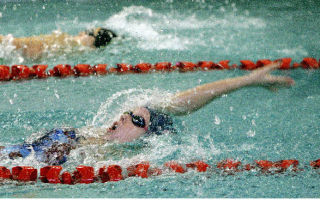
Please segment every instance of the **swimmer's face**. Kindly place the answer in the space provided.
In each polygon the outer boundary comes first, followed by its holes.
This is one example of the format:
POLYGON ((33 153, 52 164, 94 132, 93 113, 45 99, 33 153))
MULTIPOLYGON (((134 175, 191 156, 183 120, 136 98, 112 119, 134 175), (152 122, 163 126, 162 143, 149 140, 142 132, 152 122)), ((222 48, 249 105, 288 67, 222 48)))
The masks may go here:
POLYGON ((90 47, 94 47, 94 43, 95 39, 94 37, 89 35, 84 32, 80 32, 78 36, 77 37, 82 45, 90 47))
POLYGON ((140 127, 132 121, 132 116, 129 114, 123 114, 118 121, 114 122, 112 126, 108 129, 109 137, 108 135, 108 140, 115 141, 117 141, 121 143, 133 141, 134 140, 145 134, 148 129, 148 125, 150 120, 150 115, 149 111, 145 108, 144 107, 140 107, 133 110, 132 113, 135 116, 141 117, 143 118, 145 122, 145 126, 144 127, 140 127))

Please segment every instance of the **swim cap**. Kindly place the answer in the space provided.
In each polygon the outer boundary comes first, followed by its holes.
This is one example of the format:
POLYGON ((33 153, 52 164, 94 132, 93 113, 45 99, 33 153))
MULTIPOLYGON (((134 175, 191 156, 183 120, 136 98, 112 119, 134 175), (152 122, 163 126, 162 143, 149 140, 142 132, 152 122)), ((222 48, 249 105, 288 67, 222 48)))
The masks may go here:
POLYGON ((168 115, 164 113, 157 111, 148 107, 146 107, 148 110, 150 114, 150 120, 148 128, 147 134, 155 133, 156 135, 160 135, 165 131, 176 132, 175 128, 173 126, 173 122, 172 118, 168 115))
POLYGON ((106 46, 112 39, 113 38, 118 36, 112 31, 108 29, 102 28, 98 28, 98 31, 96 32, 97 29, 95 30, 86 31, 89 36, 93 36, 95 38, 94 45, 94 46, 98 48, 102 46, 106 46))

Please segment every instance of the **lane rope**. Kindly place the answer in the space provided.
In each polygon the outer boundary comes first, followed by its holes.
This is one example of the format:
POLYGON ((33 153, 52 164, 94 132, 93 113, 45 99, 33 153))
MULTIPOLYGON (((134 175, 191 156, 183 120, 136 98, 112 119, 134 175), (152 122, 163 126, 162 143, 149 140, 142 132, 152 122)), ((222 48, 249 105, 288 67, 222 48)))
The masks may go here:
POLYGON ((278 69, 285 70, 300 68, 307 69, 319 69, 320 63, 320 58, 319 60, 309 57, 304 58, 300 63, 296 62, 291 64, 293 58, 281 58, 273 61, 268 59, 261 59, 254 62, 250 60, 240 60, 241 65, 231 64, 229 60, 222 60, 216 63, 212 61, 200 61, 196 63, 184 61, 178 62, 174 65, 170 62, 158 62, 154 64, 148 63, 139 63, 134 65, 123 63, 116 64, 116 67, 111 67, 107 68, 108 64, 98 64, 94 65, 86 64, 78 64, 72 67, 70 64, 59 64, 55 66, 47 71, 48 65, 46 64, 37 64, 30 67, 23 65, 13 65, 10 67, 6 65, 0 65, 0 81, 7 81, 14 80, 12 81, 35 79, 42 79, 52 77, 58 77, 63 78, 73 76, 85 76, 96 75, 117 74, 140 73, 165 72, 170 72, 174 71, 185 72, 201 70, 205 71, 214 70, 238 69, 245 70, 253 70, 271 63, 275 61, 282 61, 281 67, 278 69))
POLYGON ((174 161, 170 161, 163 164, 163 166, 159 167, 151 165, 148 161, 141 162, 137 164, 126 167, 122 167, 118 165, 110 165, 101 167, 97 170, 90 166, 78 165, 74 172, 64 171, 62 166, 47 166, 40 168, 40 173, 38 178, 38 171, 36 168, 29 166, 15 166, 10 170, 4 166, 0 166, 0 181, 12 180, 22 182, 35 182, 39 180, 44 183, 59 184, 78 184, 101 183, 119 181, 132 177, 148 178, 173 173, 178 173, 182 174, 192 170, 201 173, 205 172, 210 173, 217 173, 231 175, 247 171, 252 171, 261 174, 266 174, 270 175, 274 174, 278 174, 286 172, 297 173, 303 171, 308 167, 310 167, 315 170, 320 170, 320 159, 311 161, 308 166, 301 167, 298 160, 282 160, 273 162, 268 160, 255 160, 254 163, 248 164, 244 164, 240 161, 231 159, 227 159, 212 165, 210 165, 205 162, 200 160, 184 164, 174 161))

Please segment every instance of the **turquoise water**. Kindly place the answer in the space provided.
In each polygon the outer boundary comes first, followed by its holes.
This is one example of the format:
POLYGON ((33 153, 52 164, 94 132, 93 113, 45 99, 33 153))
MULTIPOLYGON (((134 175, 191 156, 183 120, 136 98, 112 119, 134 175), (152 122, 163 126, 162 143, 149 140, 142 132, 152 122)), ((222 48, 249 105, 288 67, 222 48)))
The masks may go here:
MULTIPOLYGON (((246 163, 252 163, 256 160, 265 159, 274 161, 284 159, 298 159, 304 172, 273 175, 263 175, 253 172, 240 173, 230 176, 223 175, 213 169, 206 173, 189 172, 185 174, 176 174, 164 175, 148 179, 130 178, 120 182, 112 183, 67 186, 38 183, 23 185, 9 184, 1 186, 0 197, 316 197, 320 196, 319 172, 308 167, 309 162, 320 157, 319 122, 320 82, 318 70, 298 70, 278 71, 273 74, 292 76, 297 84, 290 89, 279 89, 276 93, 263 88, 251 87, 242 89, 217 99, 202 109, 188 116, 176 118, 183 123, 178 135, 165 135, 157 137, 151 137, 124 145, 108 145, 102 148, 102 152, 96 152, 96 147, 90 147, 73 152, 70 159, 63 167, 72 172, 78 164, 86 164, 97 168, 104 164, 117 164, 124 166, 143 160, 149 160, 154 166, 161 166, 165 161, 176 160, 184 163, 201 159, 212 165, 226 158, 234 158, 246 163)), ((70 53, 66 50, 62 55, 50 54, 39 60, 29 60, 11 50, 10 46, 2 45, 0 49, 0 64, 13 64, 22 63, 30 66, 36 63, 48 63, 52 68, 55 64, 66 63, 71 64, 86 63, 90 64, 107 63, 111 66, 121 62, 131 63, 169 61, 174 63, 178 61, 221 60, 228 59, 237 64, 242 58, 255 60, 264 58, 275 59, 283 57, 292 57, 294 61, 300 62, 304 56, 319 58, 320 45, 318 28, 320 24, 319 5, 318 1, 162 1, 108 1, 104 2, 74 1, 47 2, 39 1, 6 1, 0 3, 0 33, 4 35, 27 36, 50 33, 57 30, 75 34, 82 30, 98 26, 106 26, 123 36, 104 49, 70 53)), ((0 128, 0 145, 13 144, 32 139, 32 133, 62 126, 80 127, 94 125, 98 126, 104 121, 111 121, 117 118, 119 110, 123 110, 147 100, 154 100, 162 94, 172 93, 220 79, 238 76, 247 73, 239 70, 185 73, 156 73, 145 75, 113 75, 94 77, 36 80, 4 83, 0 84, 0 128)), ((4 158, 0 164, 10 168, 17 165, 31 165, 39 168, 45 165, 30 159, 12 161, 4 158)))

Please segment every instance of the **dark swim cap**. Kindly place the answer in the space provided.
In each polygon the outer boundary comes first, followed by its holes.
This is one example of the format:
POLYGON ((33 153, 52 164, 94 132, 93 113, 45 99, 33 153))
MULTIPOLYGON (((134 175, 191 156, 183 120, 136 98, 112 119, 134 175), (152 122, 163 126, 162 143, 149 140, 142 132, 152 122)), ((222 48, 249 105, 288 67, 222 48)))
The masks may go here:
POLYGON ((173 122, 172 118, 168 115, 164 113, 157 111, 148 107, 146 107, 148 110, 150 114, 150 120, 148 128, 147 134, 156 133, 154 134, 159 135, 163 134, 164 131, 174 132, 175 133, 176 131, 174 127, 173 126, 173 122))
POLYGON ((89 36, 93 36, 95 38, 94 45, 94 46, 98 48, 102 46, 106 46, 112 39, 113 38, 118 36, 112 31, 108 29, 102 28, 100 28, 96 34, 94 30, 87 31, 87 33, 89 36))

